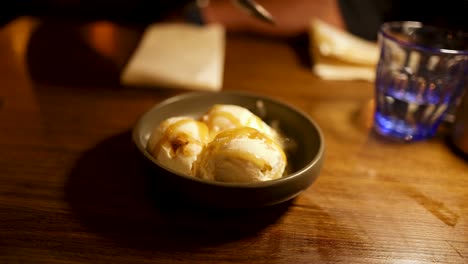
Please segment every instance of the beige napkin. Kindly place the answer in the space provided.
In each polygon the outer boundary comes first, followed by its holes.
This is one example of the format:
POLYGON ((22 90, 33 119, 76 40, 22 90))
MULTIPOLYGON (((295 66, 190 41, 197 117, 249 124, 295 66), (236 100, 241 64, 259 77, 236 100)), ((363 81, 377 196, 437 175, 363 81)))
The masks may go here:
POLYGON ((321 78, 329 80, 359 80, 374 81, 376 66, 378 59, 378 47, 377 43, 371 42, 357 37, 345 31, 336 28, 322 21, 314 19, 311 23, 310 28, 310 48, 314 62, 312 71, 321 78))
POLYGON ((215 24, 203 26, 179 23, 172 23, 168 24, 153 24, 147 28, 138 46, 121 74, 121 83, 125 85, 157 87, 215 91, 220 90, 222 86, 223 70, 224 66, 225 32, 223 27, 215 24))

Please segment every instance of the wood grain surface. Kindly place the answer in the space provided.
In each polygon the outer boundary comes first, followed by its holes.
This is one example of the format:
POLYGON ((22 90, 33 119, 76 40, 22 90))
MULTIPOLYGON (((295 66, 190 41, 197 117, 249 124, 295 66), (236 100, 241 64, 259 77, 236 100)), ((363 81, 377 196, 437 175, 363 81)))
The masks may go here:
POLYGON ((388 263, 468 263, 468 162, 451 149, 447 136, 450 126, 444 125, 435 138, 412 144, 400 144, 383 139, 371 131, 373 84, 364 82, 322 81, 311 73, 306 40, 300 38, 289 40, 230 34, 227 38, 224 89, 248 91, 266 94, 294 105, 303 110, 320 125, 326 139, 326 154, 324 166, 318 179, 310 188, 291 202, 255 210, 213 210, 172 204, 173 196, 155 200, 148 187, 146 175, 131 143, 130 130, 140 115, 162 100, 186 91, 119 86, 119 74, 139 40, 143 28, 116 25, 108 22, 77 24, 73 22, 40 21, 23 16, 0 29, 0 263, 388 263))

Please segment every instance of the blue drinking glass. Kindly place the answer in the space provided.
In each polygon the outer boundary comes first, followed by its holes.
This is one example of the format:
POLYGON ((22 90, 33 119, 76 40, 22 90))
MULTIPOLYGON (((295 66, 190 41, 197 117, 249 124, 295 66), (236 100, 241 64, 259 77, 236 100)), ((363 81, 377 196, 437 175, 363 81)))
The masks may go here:
POLYGON ((387 22, 382 25, 378 35, 380 50, 380 55, 376 73, 375 90, 376 111, 374 117, 374 128, 380 134, 400 141, 416 141, 426 139, 435 135, 444 115, 455 107, 468 85, 468 33, 430 26, 418 22, 404 21, 400 22, 387 22))

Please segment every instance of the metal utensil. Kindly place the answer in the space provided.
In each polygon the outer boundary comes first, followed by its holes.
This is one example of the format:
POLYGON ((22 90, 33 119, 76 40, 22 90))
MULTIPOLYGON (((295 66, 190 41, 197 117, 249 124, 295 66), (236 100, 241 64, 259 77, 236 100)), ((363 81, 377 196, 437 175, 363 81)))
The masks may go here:
MULTIPOLYGON (((232 0, 232 3, 237 7, 245 11, 254 17, 262 21, 271 25, 272 25, 276 24, 273 18, 273 17, 264 7, 257 3, 253 0, 232 0)), ((197 0, 195 4, 199 7, 205 7, 209 5, 210 1, 211 0, 197 0)))
POLYGON ((275 24, 273 17, 264 7, 257 3, 253 0, 234 0, 234 3, 241 8, 260 20, 269 24, 275 24))

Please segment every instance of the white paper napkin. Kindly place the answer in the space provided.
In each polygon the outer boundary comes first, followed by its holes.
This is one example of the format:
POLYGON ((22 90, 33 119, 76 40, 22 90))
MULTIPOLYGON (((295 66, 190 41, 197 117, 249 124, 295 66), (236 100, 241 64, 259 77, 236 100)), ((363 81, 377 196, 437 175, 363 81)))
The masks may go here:
POLYGON ((314 19, 311 23, 309 35, 311 44, 310 47, 314 62, 312 71, 321 78, 329 80, 360 80, 373 81, 375 78, 376 65, 378 60, 378 47, 377 43, 371 42, 357 37, 345 31, 336 28, 322 21, 314 19))
POLYGON ((224 64, 225 38, 225 31, 223 27, 215 24, 203 26, 179 23, 171 23, 169 24, 153 24, 147 28, 140 42, 120 76, 122 84, 133 86, 145 86, 161 88, 176 88, 198 90, 216 91, 222 89, 222 83, 224 64))

